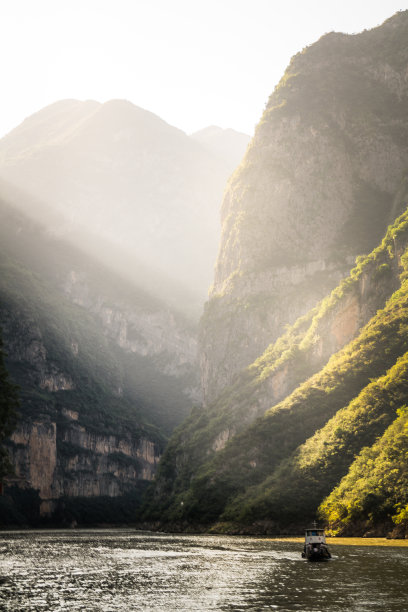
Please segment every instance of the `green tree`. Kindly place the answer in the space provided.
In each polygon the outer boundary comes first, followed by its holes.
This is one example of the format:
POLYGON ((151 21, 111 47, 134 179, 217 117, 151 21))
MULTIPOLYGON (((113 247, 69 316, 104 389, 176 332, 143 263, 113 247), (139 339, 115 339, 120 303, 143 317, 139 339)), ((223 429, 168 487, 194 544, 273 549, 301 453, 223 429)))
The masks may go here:
MULTIPOLYGON (((15 426, 17 418, 17 408, 19 407, 18 390, 17 386, 10 381, 8 372, 6 368, 4 359, 5 355, 3 348, 3 342, 0 332, 0 446, 5 438, 11 434, 15 426)), ((1 445, 0 447, 0 479, 9 472, 11 468, 6 451, 1 445)))

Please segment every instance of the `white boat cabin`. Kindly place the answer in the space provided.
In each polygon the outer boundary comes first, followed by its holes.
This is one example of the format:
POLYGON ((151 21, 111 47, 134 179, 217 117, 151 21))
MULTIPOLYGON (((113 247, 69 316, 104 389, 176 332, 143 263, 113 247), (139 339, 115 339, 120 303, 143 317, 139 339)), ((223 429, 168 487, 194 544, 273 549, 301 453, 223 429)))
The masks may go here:
POLYGON ((306 529, 305 536, 305 545, 312 544, 310 545, 319 544, 326 544, 325 534, 324 529, 312 528, 308 529, 306 529))

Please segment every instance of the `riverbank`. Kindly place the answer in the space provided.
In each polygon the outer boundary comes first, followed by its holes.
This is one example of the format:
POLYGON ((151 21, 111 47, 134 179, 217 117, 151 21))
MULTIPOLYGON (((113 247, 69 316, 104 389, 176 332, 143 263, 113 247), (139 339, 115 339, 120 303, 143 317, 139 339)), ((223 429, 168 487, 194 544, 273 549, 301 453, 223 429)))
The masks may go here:
MULTIPOLYGON (((408 547, 408 539, 375 538, 353 537, 327 537, 326 541, 329 547, 333 545, 348 546, 379 546, 388 547, 386 546, 408 547)), ((271 538, 262 538, 262 540, 270 541, 304 543, 304 537, 281 537, 271 538)))
MULTIPOLYGON (((268 542, 296 543, 300 544, 304 544, 304 536, 293 536, 271 535, 265 536, 248 534, 244 536, 238 534, 234 535, 228 534, 214 534, 207 531, 193 532, 167 531, 153 530, 146 527, 142 528, 138 525, 115 525, 101 524, 97 526, 78 526, 72 527, 62 526, 58 527, 54 526, 50 526, 37 528, 16 526, 0 527, 0 536, 8 534, 29 532, 46 533, 78 532, 80 533, 91 532, 112 533, 127 532, 137 534, 149 534, 161 536, 183 535, 188 536, 206 536, 211 537, 215 535, 220 537, 247 538, 253 541, 268 542)), ((382 537, 326 537, 327 544, 330 546, 363 546, 402 547, 408 547, 408 538, 401 538, 397 539, 382 537)))

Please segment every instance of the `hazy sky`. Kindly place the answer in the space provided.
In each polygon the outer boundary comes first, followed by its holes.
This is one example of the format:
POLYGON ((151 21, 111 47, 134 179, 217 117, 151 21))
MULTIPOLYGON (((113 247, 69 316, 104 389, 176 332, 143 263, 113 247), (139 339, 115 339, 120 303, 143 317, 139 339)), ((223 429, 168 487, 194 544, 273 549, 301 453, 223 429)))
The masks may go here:
POLYGON ((106 100, 114 98, 124 98, 157 114, 169 123, 189 133, 212 124, 233 128, 251 134, 261 115, 268 97, 282 75, 291 56, 329 31, 357 32, 374 27, 399 10, 408 8, 408 0, 91 0, 0 0, 0 50, 1 64, 0 137, 35 111, 57 100, 67 98, 106 100))

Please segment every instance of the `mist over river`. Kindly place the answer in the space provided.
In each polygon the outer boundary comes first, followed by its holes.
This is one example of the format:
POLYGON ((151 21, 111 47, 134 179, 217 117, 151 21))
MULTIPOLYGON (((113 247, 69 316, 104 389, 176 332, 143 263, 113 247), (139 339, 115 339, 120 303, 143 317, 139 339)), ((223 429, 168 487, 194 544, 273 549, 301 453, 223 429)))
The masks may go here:
POLYGON ((365 546, 366 542, 355 545, 330 544, 333 559, 326 563, 310 563, 301 559, 301 542, 245 537, 158 534, 121 530, 36 531, 0 532, 1 569, 0 610, 27 611, 142 611, 217 610, 230 611, 251 610, 302 611, 358 611, 405 612, 408 608, 408 546, 365 546))

